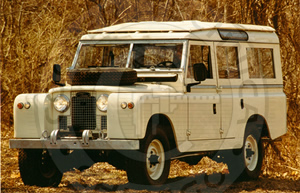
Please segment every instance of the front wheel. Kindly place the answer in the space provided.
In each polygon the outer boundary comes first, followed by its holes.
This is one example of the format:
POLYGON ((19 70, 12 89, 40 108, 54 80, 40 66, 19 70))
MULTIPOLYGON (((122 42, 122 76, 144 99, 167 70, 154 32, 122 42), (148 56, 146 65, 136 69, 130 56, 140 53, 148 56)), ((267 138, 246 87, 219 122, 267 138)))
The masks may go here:
POLYGON ((159 130, 157 134, 149 136, 144 140, 143 140, 141 144, 140 151, 134 152, 130 158, 129 167, 127 171, 128 179, 130 182, 139 184, 160 185, 165 183, 167 179, 169 174, 170 164, 169 154, 170 146, 165 133, 159 130))
POLYGON ((42 187, 49 187, 47 186, 57 187, 61 181, 62 177, 62 173, 58 170, 49 153, 47 150, 40 150, 24 149, 20 149, 19 152, 19 166, 21 177, 25 185, 34 185, 42 187))

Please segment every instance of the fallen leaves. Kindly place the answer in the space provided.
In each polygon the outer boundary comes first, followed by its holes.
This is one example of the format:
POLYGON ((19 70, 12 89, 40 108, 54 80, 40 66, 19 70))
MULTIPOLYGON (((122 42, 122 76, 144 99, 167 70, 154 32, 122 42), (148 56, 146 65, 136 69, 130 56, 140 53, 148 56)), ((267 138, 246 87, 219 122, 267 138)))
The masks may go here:
POLYGON ((223 163, 218 163, 212 160, 207 157, 203 157, 197 165, 192 166, 184 162, 183 162, 176 160, 172 161, 170 171, 169 178, 184 177, 191 175, 205 174, 210 175, 218 173, 227 174, 229 173, 227 165, 223 163))

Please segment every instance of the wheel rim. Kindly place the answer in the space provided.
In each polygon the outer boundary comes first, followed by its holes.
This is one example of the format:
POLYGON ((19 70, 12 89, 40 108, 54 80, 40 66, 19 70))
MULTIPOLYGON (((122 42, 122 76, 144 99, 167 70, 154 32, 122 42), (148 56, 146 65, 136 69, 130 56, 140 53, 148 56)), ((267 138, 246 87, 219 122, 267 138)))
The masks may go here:
POLYGON ((162 174, 164 169, 165 159, 164 149, 162 144, 159 140, 155 139, 149 144, 147 151, 147 156, 146 165, 148 174, 152 180, 156 180, 159 179, 162 174))
POLYGON ((244 158, 246 167, 251 171, 255 170, 256 167, 258 163, 258 147, 256 139, 251 135, 249 135, 246 139, 245 143, 244 152, 244 158))

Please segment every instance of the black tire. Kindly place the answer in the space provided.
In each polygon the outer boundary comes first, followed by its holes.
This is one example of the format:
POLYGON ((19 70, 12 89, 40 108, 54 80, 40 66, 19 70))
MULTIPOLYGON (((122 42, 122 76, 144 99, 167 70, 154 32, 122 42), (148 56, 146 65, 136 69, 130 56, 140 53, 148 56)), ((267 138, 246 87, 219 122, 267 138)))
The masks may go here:
POLYGON ((86 68, 84 69, 72 69, 67 71, 67 80, 68 84, 73 85, 110 85, 114 86, 125 85, 130 85, 134 84, 137 80, 137 72, 134 70, 127 68, 86 68))
POLYGON ((226 158, 226 162, 228 166, 231 177, 235 179, 236 180, 242 181, 247 180, 255 180, 259 177, 261 170, 263 159, 263 147, 260 136, 261 136, 261 131, 260 133, 258 129, 247 129, 245 133, 243 146, 242 149, 237 150, 233 151, 233 155, 229 156, 230 159, 226 158))
POLYGON ((164 184, 168 178, 170 167, 170 159, 169 155, 170 147, 166 134, 162 131, 158 130, 155 135, 151 135, 146 137, 145 139, 141 141, 140 151, 136 152, 132 152, 131 156, 128 162, 127 173, 128 179, 131 183, 153 185, 158 186, 164 184))
POLYGON ((19 166, 21 177, 25 185, 34 185, 42 187, 57 187, 61 181, 62 177, 63 174, 58 170, 47 150, 40 150, 24 149, 20 149, 19 152, 19 166))

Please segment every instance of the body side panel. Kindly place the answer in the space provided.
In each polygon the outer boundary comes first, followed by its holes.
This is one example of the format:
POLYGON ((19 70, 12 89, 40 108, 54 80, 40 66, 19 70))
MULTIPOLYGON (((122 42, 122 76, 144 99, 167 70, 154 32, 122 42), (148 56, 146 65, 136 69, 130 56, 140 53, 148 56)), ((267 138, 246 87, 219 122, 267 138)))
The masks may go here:
POLYGON ((52 129, 52 118, 51 99, 50 95, 46 94, 21 94, 16 97, 14 104, 14 134, 15 138, 41 138, 43 130, 46 130, 49 134, 52 129), (24 103, 29 102, 32 106, 28 109, 18 109, 16 105, 20 102, 24 103))

